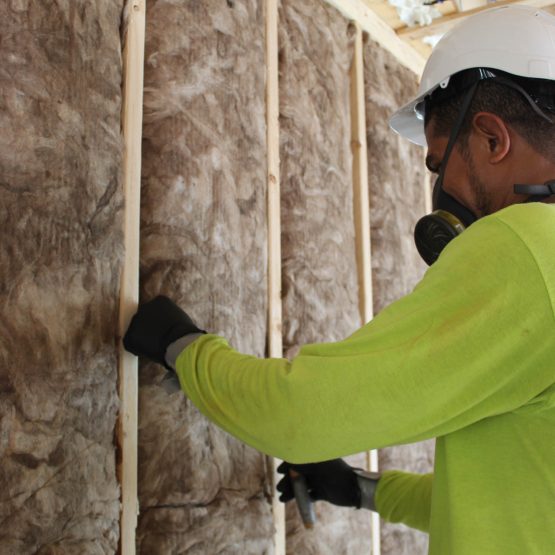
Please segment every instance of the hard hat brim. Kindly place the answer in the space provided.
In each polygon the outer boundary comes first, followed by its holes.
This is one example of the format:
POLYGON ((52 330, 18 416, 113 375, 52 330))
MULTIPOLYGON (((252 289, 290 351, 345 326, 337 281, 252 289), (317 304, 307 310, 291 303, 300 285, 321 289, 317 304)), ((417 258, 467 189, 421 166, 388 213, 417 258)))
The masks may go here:
POLYGON ((394 131, 403 137, 420 146, 427 146, 424 130, 424 121, 417 115, 416 110, 417 105, 423 100, 427 93, 416 97, 400 108, 390 117, 389 124, 394 131))

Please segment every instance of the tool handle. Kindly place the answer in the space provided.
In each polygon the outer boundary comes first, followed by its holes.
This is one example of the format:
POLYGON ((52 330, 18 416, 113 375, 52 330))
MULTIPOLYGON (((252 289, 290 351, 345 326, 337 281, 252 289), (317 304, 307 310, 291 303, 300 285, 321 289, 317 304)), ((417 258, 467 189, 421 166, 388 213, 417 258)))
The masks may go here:
POLYGON ((301 474, 293 469, 289 469, 289 473, 292 483, 293 490, 300 515, 306 529, 312 529, 316 521, 316 518, 311 497, 310 497, 305 477, 301 474))

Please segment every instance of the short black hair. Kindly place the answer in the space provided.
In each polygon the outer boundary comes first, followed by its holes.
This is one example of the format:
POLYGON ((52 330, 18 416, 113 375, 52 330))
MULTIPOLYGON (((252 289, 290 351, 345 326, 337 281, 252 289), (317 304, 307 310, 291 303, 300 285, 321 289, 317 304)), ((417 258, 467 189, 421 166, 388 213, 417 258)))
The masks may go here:
MULTIPOLYGON (((459 133, 459 140, 462 147, 466 147, 474 114, 482 111, 495 114, 511 126, 540 154, 555 163, 555 124, 540 116, 531 106, 531 101, 555 122, 555 81, 523 78, 497 72, 505 79, 513 82, 530 94, 530 100, 521 92, 493 78, 480 81, 459 133)), ((457 118, 466 94, 466 89, 446 98, 435 99, 433 95, 427 99, 425 111, 425 126, 434 117, 434 131, 443 136, 448 136, 457 118)))

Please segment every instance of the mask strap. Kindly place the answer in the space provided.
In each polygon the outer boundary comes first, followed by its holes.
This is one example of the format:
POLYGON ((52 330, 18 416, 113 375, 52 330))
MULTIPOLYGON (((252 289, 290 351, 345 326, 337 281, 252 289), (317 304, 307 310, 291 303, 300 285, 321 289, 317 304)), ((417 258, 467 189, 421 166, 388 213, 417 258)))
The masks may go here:
POLYGON ((438 187, 443 188, 443 180, 449 157, 457 139, 461 128, 480 81, 476 81, 467 93, 465 97, 455 123, 452 129, 446 149, 442 160, 437 182, 438 187))
MULTIPOLYGON (((550 196, 555 195, 555 180, 550 180, 552 181, 548 181, 542 185, 538 184, 536 185, 514 184, 514 192, 517 194, 525 194, 538 197, 546 198, 550 196)), ((539 200, 537 199, 529 199, 532 200, 539 200)))

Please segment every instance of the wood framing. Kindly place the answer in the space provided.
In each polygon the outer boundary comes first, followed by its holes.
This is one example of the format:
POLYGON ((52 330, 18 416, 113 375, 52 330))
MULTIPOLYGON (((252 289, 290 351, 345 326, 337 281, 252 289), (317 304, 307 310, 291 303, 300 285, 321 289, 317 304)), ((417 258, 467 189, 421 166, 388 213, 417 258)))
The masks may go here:
MULTIPOLYGON (((267 72, 266 93, 267 153, 267 209, 268 231, 268 357, 279 358, 283 356, 282 335, 281 270, 281 225, 280 202, 279 133, 279 97, 278 38, 278 0, 266 0, 266 66, 267 72)), ((276 469, 279 461, 272 458, 270 466, 273 472, 272 489, 272 509, 274 521, 274 546, 276 555, 286 555, 285 505, 279 502, 275 487, 278 478, 276 469)))
POLYGON ((422 74, 426 59, 412 47, 400 38, 390 26, 386 23, 361 0, 323 0, 333 6, 347 18, 359 24, 362 30, 367 32, 371 38, 395 56, 401 64, 408 68, 418 75, 422 74))
POLYGON ((351 68, 351 145, 353 156, 354 213, 359 289, 359 304, 361 319, 364 325, 373 318, 373 303, 372 292, 370 228, 367 151, 363 69, 362 34, 360 26, 355 23, 355 44, 353 60, 351 68))
MULTIPOLYGON (((362 321, 364 325, 373 318, 373 303, 371 257, 370 217, 366 128, 363 50, 363 33, 361 27, 358 23, 353 23, 355 31, 354 51, 350 74, 351 108, 351 147, 353 155, 354 219, 358 277, 359 287, 359 307, 362 321)), ((380 555, 381 546, 380 535, 380 519, 378 513, 372 512, 372 555, 380 555)), ((367 469, 376 472, 378 468, 378 453, 376 449, 367 453, 367 469)))
POLYGON ((281 274, 281 235, 280 212, 279 127, 279 97, 278 74, 278 21, 277 0, 267 0, 267 20, 266 25, 267 59, 266 115, 267 119, 267 185, 268 215, 268 270, 269 352, 269 357, 281 357, 283 353, 282 340, 281 274))
MULTIPOLYGON (((120 338, 124 335, 130 320, 138 305, 139 285, 140 184, 143 95, 143 77, 146 0, 132 0, 127 3, 125 16, 127 23, 124 44, 124 88, 122 114, 122 123, 124 143, 123 170, 125 207, 124 216, 124 238, 125 254, 123 264, 120 295, 119 326, 120 338)), ((135 554, 135 538, 138 510, 137 475, 138 397, 138 377, 137 358, 125 351, 120 340, 119 349, 119 393, 121 404, 118 426, 119 457, 118 472, 121 489, 120 537, 120 552, 124 555, 135 554)))

